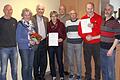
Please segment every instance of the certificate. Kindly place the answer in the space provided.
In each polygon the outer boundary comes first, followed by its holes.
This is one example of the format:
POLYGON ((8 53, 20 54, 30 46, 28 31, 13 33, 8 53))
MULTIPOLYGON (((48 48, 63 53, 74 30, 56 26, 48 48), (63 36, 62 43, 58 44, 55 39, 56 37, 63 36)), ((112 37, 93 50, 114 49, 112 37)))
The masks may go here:
POLYGON ((49 33, 49 38, 48 36, 49 40, 48 39, 49 42, 49 46, 58 46, 58 33, 49 33))
POLYGON ((81 25, 82 33, 88 33, 92 32, 92 30, 89 26, 88 28, 88 24, 90 24, 90 18, 86 18, 88 19, 81 19, 81 25))

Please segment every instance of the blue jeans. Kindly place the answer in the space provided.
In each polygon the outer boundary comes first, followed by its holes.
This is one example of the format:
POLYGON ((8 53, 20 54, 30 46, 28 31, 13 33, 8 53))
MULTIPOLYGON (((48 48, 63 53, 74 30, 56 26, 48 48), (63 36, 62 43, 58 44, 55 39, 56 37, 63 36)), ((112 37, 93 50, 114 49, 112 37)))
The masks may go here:
POLYGON ((8 59, 10 59, 11 68, 12 80, 17 80, 17 65, 18 59, 17 61, 18 57, 17 51, 16 47, 11 47, 9 48, 1 48, 0 52, 1 60, 1 80, 6 80, 7 67, 8 63, 8 59))
POLYGON ((57 62, 58 64, 60 77, 64 77, 64 73, 63 60, 63 47, 61 44, 60 46, 56 46, 48 47, 49 56, 50 62, 50 68, 52 77, 56 77, 56 73, 55 62, 55 53, 56 55, 57 62))
POLYGON ((70 74, 73 75, 74 75, 74 58, 75 58, 75 59, 77 66, 77 75, 81 77, 81 64, 82 50, 82 43, 80 44, 75 44, 67 43, 68 54, 67 52, 69 61, 70 69, 70 74), (75 56, 75 57, 74 57, 74 56, 75 56))
POLYGON ((100 56, 101 64, 102 76, 103 80, 116 80, 115 77, 115 51, 114 51, 112 56, 107 56, 107 54, 105 54, 109 51, 106 49, 101 48, 100 51, 100 56))
POLYGON ((34 54, 34 50, 32 49, 19 49, 20 57, 21 57, 22 67, 22 80, 32 80, 32 70, 33 64, 34 54))

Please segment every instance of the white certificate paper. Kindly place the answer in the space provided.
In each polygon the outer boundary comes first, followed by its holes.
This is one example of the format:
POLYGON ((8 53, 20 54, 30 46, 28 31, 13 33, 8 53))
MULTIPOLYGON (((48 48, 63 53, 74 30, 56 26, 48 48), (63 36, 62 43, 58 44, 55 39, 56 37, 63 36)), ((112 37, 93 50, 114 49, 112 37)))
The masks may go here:
POLYGON ((92 30, 89 26, 88 28, 88 24, 90 23, 90 18, 86 18, 88 19, 81 19, 81 25, 82 33, 88 33, 92 32, 92 30))
POLYGON ((49 33, 49 46, 58 46, 58 33, 49 33))

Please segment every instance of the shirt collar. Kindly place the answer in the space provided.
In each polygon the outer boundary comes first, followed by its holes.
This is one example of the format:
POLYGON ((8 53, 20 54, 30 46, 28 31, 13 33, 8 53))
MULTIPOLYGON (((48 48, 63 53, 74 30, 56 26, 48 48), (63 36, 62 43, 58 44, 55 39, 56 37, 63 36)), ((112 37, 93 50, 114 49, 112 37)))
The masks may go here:
MULTIPOLYGON (((112 20, 116 19, 112 16, 111 18, 106 21, 112 20)), ((105 17, 104 20, 106 19, 105 17)))
POLYGON ((70 19, 72 23, 73 22, 75 22, 79 19, 77 18, 74 20, 70 19))

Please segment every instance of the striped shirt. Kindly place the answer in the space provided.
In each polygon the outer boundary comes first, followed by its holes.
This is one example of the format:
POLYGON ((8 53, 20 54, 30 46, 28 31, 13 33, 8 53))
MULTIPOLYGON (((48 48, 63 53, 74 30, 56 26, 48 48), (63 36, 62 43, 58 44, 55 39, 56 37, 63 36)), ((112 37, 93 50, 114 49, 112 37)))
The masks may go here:
POLYGON ((78 19, 74 20, 76 21, 68 20, 67 19, 65 26, 66 26, 67 38, 67 42, 71 43, 76 44, 82 43, 82 39, 78 34, 78 27, 80 20, 78 19))
POLYGON ((101 48, 108 49, 110 49, 114 41, 115 37, 115 35, 119 33, 120 31, 120 25, 118 21, 113 17, 110 18, 110 19, 106 21, 104 20, 103 19, 103 23, 101 27, 101 45, 100 43, 101 47, 101 48))

